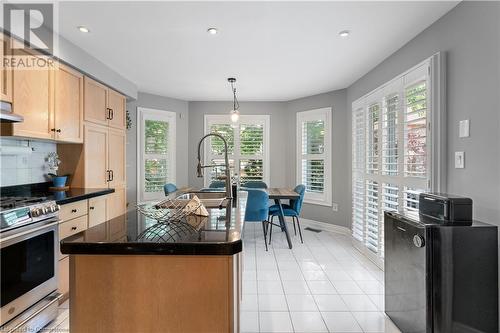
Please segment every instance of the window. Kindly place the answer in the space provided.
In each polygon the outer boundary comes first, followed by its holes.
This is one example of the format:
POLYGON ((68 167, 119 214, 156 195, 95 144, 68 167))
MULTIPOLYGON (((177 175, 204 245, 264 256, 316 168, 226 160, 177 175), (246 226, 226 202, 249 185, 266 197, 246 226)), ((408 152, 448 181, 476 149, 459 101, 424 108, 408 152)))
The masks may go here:
POLYGON ((331 124, 331 108, 322 108, 322 109, 300 112, 297 113, 297 183, 305 185, 306 191, 304 201, 310 203, 331 206, 332 202, 331 195, 331 124))
MULTIPOLYGON (((384 239, 383 211, 418 212, 418 194, 432 189, 438 190, 435 183, 433 187, 433 170, 441 171, 431 165, 433 142, 430 135, 431 123, 432 119, 439 119, 439 106, 432 108, 432 94, 442 95, 438 83, 432 80, 433 67, 439 59, 438 54, 353 103, 352 120, 352 237, 378 257, 383 259, 384 239)), ((432 138, 439 141, 444 131, 440 131, 432 138)))
MULTIPOLYGON (((269 123, 270 117, 267 115, 241 115, 238 123, 233 124, 228 115, 205 115, 205 133, 217 133, 223 136, 226 140, 228 144, 228 155, 230 166, 232 176, 238 176, 241 184, 252 180, 263 181, 269 185, 269 123)), ((224 163, 224 143, 220 138, 214 137, 210 137, 205 142, 205 165, 211 164, 218 165, 206 170, 204 179, 204 183, 206 187, 215 181, 223 181, 225 177, 224 163)))
POLYGON ((142 108, 138 108, 138 130, 137 134, 138 138, 137 154, 138 176, 138 202, 141 202, 160 199, 164 197, 164 191, 163 186, 167 183, 175 183, 175 122, 176 118, 174 112, 142 108))

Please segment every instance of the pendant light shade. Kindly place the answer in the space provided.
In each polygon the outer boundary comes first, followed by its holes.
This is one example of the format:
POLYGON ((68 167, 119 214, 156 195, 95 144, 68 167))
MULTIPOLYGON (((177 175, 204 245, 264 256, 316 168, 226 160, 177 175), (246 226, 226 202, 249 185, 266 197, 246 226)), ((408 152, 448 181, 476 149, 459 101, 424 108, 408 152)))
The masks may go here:
POLYGON ((234 86, 235 81, 236 83, 236 79, 234 78, 227 78, 228 82, 230 83, 233 94, 233 108, 230 113, 231 121, 234 123, 238 122, 239 120, 240 113, 238 109, 239 109, 239 103, 236 96, 236 89, 234 86))

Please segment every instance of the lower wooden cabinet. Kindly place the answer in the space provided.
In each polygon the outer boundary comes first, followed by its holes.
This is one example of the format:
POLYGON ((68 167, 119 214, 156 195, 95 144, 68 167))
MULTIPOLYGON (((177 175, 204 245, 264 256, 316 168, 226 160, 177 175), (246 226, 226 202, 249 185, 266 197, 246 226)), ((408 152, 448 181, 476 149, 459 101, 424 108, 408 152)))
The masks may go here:
POLYGON ((58 289, 59 293, 64 294, 63 298, 64 300, 68 297, 69 293, 69 256, 67 256, 60 260, 59 261, 58 282, 58 289))
POLYGON ((115 192, 108 195, 107 208, 107 219, 109 220, 119 216, 125 214, 126 210, 126 189, 123 185, 122 187, 115 187, 115 192))
POLYGON ((104 222, 107 220, 107 200, 108 196, 102 196, 98 197, 92 198, 88 200, 88 228, 95 226, 104 222))

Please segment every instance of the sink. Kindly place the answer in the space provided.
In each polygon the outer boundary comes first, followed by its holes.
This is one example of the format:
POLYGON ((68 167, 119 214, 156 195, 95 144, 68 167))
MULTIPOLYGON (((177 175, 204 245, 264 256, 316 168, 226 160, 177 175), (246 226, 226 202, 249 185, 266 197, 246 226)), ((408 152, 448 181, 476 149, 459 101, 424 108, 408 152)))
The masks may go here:
POLYGON ((202 204, 207 208, 215 208, 226 207, 229 200, 226 199, 226 192, 209 192, 197 191, 193 192, 186 193, 177 197, 176 200, 189 201, 195 196, 199 198, 202 204))

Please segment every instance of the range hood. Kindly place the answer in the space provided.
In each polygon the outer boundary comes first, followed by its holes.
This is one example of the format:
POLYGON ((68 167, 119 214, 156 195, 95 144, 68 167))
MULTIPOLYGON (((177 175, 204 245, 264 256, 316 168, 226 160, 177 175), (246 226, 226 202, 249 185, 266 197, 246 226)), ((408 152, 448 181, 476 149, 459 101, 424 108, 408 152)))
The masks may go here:
POLYGON ((6 123, 21 122, 25 119, 23 117, 12 112, 12 104, 8 102, 0 101, 0 122, 2 123, 6 123))

